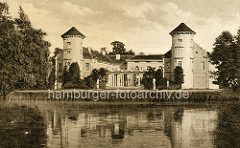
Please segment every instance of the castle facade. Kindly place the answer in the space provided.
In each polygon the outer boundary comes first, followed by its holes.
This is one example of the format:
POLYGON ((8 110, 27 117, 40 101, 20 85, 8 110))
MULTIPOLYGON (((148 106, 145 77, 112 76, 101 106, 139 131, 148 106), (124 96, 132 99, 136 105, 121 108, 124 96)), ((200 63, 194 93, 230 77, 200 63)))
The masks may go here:
POLYGON ((150 67, 156 70, 161 68, 163 71, 163 76, 170 80, 174 80, 174 70, 176 66, 180 66, 183 68, 184 76, 184 82, 182 85, 182 89, 214 89, 219 88, 211 83, 213 80, 210 77, 210 65, 206 50, 202 49, 199 45, 194 42, 193 38, 196 33, 183 23, 170 32, 172 39, 172 48, 167 52, 162 54, 148 55, 137 55, 133 56, 116 54, 117 55, 108 55, 103 48, 100 53, 95 52, 89 48, 85 48, 81 45, 85 36, 74 27, 73 27, 61 36, 63 39, 63 49, 57 49, 55 52, 55 62, 57 79, 57 87, 61 88, 63 76, 63 70, 64 66, 69 66, 73 62, 78 62, 80 69, 80 74, 81 78, 88 77, 93 69, 97 69, 104 68, 108 70, 107 82, 106 87, 110 89, 125 87, 136 88, 141 88, 141 82, 143 75, 150 67))

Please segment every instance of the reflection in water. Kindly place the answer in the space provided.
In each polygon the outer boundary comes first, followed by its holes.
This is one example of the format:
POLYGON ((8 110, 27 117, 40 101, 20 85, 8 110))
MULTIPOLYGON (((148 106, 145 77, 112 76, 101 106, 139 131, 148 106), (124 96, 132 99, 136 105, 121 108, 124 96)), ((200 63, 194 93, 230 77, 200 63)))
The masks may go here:
MULTIPOLYGON (((230 135, 236 124, 232 122, 232 118, 239 118, 238 113, 233 111, 229 112, 223 111, 217 112, 217 109, 205 107, 203 108, 192 108, 186 107, 182 108, 178 107, 164 107, 138 108, 128 107, 122 108, 114 107, 116 108, 92 109, 84 108, 82 109, 69 102, 64 102, 64 105, 59 102, 40 102, 32 102, 20 102, 20 104, 26 104, 33 107, 37 105, 44 115, 47 123, 47 146, 50 147, 129 147, 171 147, 175 148, 198 147, 213 147, 218 146, 220 139, 225 138, 225 140, 232 144, 231 137, 233 142, 237 139, 230 135), (231 129, 225 127, 232 123, 232 129, 231 129), (228 139, 222 135, 227 134, 230 139, 228 139), (227 114, 234 114, 228 117, 227 114)), ((235 136, 237 135, 240 131, 235 131, 235 136)), ((233 147, 234 145, 230 145, 228 146, 233 147)), ((236 108, 232 110, 237 110, 236 108)))
POLYGON ((214 143, 215 143, 217 147, 235 148, 240 147, 239 145, 240 141, 240 105, 238 104, 239 105, 235 105, 225 106, 220 109, 218 113, 218 122, 216 130, 214 132, 215 138, 214 143))
POLYGON ((2 106, 1 104, 0 109, 0 147, 40 147, 46 145, 46 128, 44 120, 39 111, 39 110, 25 106, 20 106, 16 105, 12 106, 2 106))

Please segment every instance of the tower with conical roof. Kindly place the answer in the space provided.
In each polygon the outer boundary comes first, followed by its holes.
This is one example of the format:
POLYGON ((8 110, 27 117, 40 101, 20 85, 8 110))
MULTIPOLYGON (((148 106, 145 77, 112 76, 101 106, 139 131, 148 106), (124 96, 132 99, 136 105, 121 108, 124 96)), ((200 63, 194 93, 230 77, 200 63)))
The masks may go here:
POLYGON ((193 88, 193 38, 196 33, 183 23, 182 23, 172 31, 171 30, 170 34, 172 37, 172 47, 171 49, 172 53, 171 72, 172 76, 171 79, 174 80, 174 69, 177 67, 175 66, 180 66, 183 68, 184 78, 184 83, 182 84, 182 88, 184 89, 188 89, 193 88))
POLYGON ((80 71, 83 64, 83 51, 82 42, 85 37, 85 36, 74 27, 72 27, 72 28, 62 35, 61 36, 63 39, 63 66, 67 66, 69 67, 71 63, 75 62, 79 62, 78 63, 80 67, 80 71))

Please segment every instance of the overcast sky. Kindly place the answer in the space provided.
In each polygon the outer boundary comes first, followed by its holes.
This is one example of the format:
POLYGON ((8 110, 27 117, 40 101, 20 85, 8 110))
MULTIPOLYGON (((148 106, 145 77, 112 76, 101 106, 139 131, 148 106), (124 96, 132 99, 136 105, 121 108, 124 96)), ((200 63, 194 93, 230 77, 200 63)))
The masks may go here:
POLYGON ((167 51, 171 48, 171 37, 168 33, 171 31, 181 23, 183 22, 197 33, 194 38, 195 42, 205 49, 211 52, 215 38, 224 30, 228 30, 234 34, 235 34, 240 25, 240 0, 67 0, 0 0, 1 1, 7 1, 10 7, 10 12, 12 16, 17 16, 19 5, 21 5, 26 13, 29 17, 32 23, 35 28, 40 28, 45 31, 49 35, 45 38, 52 43, 51 52, 57 47, 62 48, 62 40, 61 35, 74 26, 87 37, 83 40, 83 46, 92 48, 98 50, 102 47, 107 47, 110 52, 111 49, 111 41, 118 40, 124 42, 127 49, 133 49, 136 53, 143 52, 151 54, 161 54, 167 51))

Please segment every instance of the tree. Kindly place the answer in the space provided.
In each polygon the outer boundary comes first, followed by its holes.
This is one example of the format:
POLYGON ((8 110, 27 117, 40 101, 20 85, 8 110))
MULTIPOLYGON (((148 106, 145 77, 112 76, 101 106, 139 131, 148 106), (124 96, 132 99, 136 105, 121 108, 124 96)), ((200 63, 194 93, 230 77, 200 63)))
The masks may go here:
POLYGON ((157 88, 161 83, 161 82, 163 79, 163 74, 162 69, 158 69, 155 74, 156 84, 157 88))
POLYGON ((0 66, 0 90, 1 88, 0 96, 4 98, 5 99, 8 92, 10 92, 13 88, 14 90, 14 77, 13 72, 14 74, 14 69, 13 64, 15 64, 12 59, 12 53, 15 48, 14 49, 11 47, 13 43, 13 36, 15 36, 16 35, 14 26, 14 22, 10 16, 8 16, 9 12, 9 8, 7 3, 4 3, 0 2, 0 29, 1 27, 0 31, 0 66), (10 64, 11 62, 11 66, 10 64))
POLYGON ((99 78, 100 85, 102 88, 106 86, 105 85, 107 81, 107 70, 103 68, 98 69, 100 70, 94 69, 93 69, 91 74, 88 77, 84 78, 85 83, 87 84, 88 88, 96 88, 96 83, 99 78))
POLYGON ((132 49, 128 51, 126 51, 125 44, 123 42, 117 41, 115 41, 110 44, 113 45, 112 52, 109 52, 109 55, 114 55, 118 54, 125 55, 135 55, 135 53, 132 49))
POLYGON ((125 52, 125 55, 135 55, 135 53, 132 49, 130 50, 125 52))
POLYGON ((55 79, 55 68, 53 68, 48 79, 48 88, 50 89, 54 89, 55 81, 56 77, 55 79))
POLYGON ((63 86, 70 81, 70 76, 68 71, 67 66, 64 66, 63 77, 63 85, 62 83, 63 86))
POLYGON ((49 55, 49 44, 44 38, 46 35, 46 33, 39 29, 34 29, 31 25, 31 23, 27 16, 24 12, 20 6, 19 13, 19 17, 15 19, 9 16, 7 3, 0 2, 0 27, 2 28, 0 31, 0 68, 0 84, 1 92, 5 92, 7 93, 13 89, 39 89, 47 87, 47 78, 49 74, 49 68, 51 67, 49 55))
POLYGON ((214 45, 213 51, 209 54, 210 60, 212 64, 216 65, 217 71, 214 73, 217 78, 217 83, 220 87, 225 88, 231 88, 235 90, 239 87, 239 60, 240 56, 239 52, 240 48, 239 43, 240 36, 238 30, 238 35, 234 37, 230 32, 226 31, 225 30, 222 34, 217 37, 215 42, 214 45))
POLYGON ((167 87, 167 79, 163 77, 163 73, 162 69, 158 69, 155 74, 156 84, 156 88, 161 89, 163 89, 167 87))
POLYGON ((183 84, 184 82, 184 78, 183 71, 182 67, 178 66, 174 69, 174 84, 179 85, 183 84))
POLYGON ((115 41, 110 44, 113 45, 113 53, 116 54, 124 54, 126 52, 125 45, 123 42, 117 41, 115 41))
POLYGON ((68 70, 66 66, 64 67, 63 80, 63 87, 66 88, 77 88, 81 87, 79 85, 81 84, 79 84, 81 80, 80 77, 80 68, 78 62, 72 62, 68 70))
POLYGON ((235 89, 239 90, 240 88, 240 27, 237 32, 237 35, 235 36, 236 52, 235 58, 236 64, 235 62, 236 66, 237 70, 236 69, 237 79, 236 77, 237 81, 237 88, 235 89))
POLYGON ((146 72, 143 74, 142 83, 143 84, 145 89, 152 89, 153 87, 153 78, 155 78, 156 73, 152 67, 150 67, 147 72, 146 72))
POLYGON ((74 62, 70 65, 69 72, 70 81, 74 83, 79 81, 80 79, 80 68, 78 62, 74 62))

